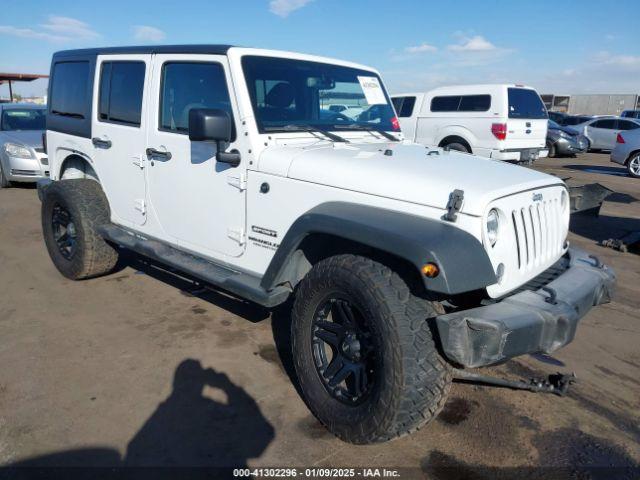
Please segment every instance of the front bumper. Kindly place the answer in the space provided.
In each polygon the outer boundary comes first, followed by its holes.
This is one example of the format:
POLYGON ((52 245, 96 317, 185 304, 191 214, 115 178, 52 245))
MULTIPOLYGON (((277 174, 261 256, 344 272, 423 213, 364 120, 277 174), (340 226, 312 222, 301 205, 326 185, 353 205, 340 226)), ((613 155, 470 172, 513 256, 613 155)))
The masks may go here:
POLYGON ((7 156, 5 162, 5 174, 10 182, 36 182, 40 179, 49 177, 49 172, 48 161, 46 157, 40 158, 24 158, 7 156))
POLYGON ((567 253, 569 264, 567 269, 558 277, 537 291, 526 290, 508 297, 494 304, 438 316, 436 320, 440 338, 445 355, 454 362, 466 367, 478 367, 497 363, 522 354, 538 352, 550 353, 571 342, 574 337, 578 321, 594 306, 610 301, 614 289, 615 275, 611 269, 601 264, 598 259, 577 248, 570 248, 567 253))
POLYGON ((585 152, 588 148, 588 143, 586 138, 582 136, 575 137, 567 138, 561 137, 556 141, 555 145, 556 149, 556 153, 562 155, 568 155, 585 152))

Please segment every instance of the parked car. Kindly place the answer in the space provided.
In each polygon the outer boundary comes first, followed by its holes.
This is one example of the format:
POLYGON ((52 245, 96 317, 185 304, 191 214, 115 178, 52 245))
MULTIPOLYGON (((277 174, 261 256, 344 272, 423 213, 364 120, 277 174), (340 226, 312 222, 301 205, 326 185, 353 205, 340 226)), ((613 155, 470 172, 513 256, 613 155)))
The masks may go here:
POLYGON ((547 141, 546 141, 549 152, 549 157, 554 157, 562 155, 573 155, 587 151, 588 147, 588 140, 575 129, 557 124, 554 120, 549 120, 548 124, 547 141))
POLYGON ((596 117, 595 116, 587 115, 570 115, 558 120, 554 120, 562 126, 573 126, 584 123, 596 117))
POLYGON ((626 166, 628 171, 629 175, 635 178, 640 178, 640 129, 633 130, 617 133, 616 144, 611 153, 610 158, 612 162, 626 166))
POLYGON ((0 188, 6 188, 13 182, 34 182, 49 175, 48 160, 43 148, 43 133, 45 129, 46 107, 32 104, 2 103, 0 107, 0 188))
POLYGON ((392 97, 402 130, 407 137, 419 143, 475 154, 489 158, 519 162, 531 162, 546 155, 547 111, 539 95, 534 89, 521 85, 467 85, 438 88, 425 93, 403 94, 392 97))
MULTIPOLYGON (((181 271, 236 296, 271 308, 292 299, 292 355, 301 391, 309 408, 328 429, 344 440, 360 444, 385 441, 411 432, 436 417, 450 390, 453 366, 480 367, 530 352, 551 352, 572 341, 579 319, 594 306, 608 301, 614 273, 598 260, 567 242, 570 202, 567 187, 559 178, 528 169, 458 152, 429 149, 402 138, 388 94, 377 71, 362 65, 303 54, 218 45, 156 46, 59 51, 52 58, 46 140, 51 162, 51 179, 39 181, 44 242, 55 267, 67 278, 78 280, 109 274, 117 263, 120 246, 181 271), (357 121, 321 116, 320 103, 329 95, 355 97, 366 109, 357 121)), ((525 124, 537 97, 527 91, 514 93, 515 131, 525 124)))
POLYGON ((569 116, 567 113, 551 111, 548 111, 549 120, 550 119, 556 122, 561 125, 562 125, 563 120, 569 116))
POLYGON ((640 110, 624 110, 621 114, 620 116, 624 118, 636 118, 636 119, 640 118, 640 110))
POLYGON ((623 131, 634 130, 640 128, 640 120, 626 118, 612 117, 603 117, 594 118, 573 127, 586 137, 589 143, 589 150, 611 150, 615 147, 617 134, 623 131))

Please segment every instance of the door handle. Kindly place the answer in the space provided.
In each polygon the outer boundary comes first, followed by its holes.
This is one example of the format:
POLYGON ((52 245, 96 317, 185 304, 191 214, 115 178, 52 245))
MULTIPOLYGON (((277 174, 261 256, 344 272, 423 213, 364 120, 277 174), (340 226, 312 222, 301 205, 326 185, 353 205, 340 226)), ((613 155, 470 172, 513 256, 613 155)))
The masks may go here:
POLYGON ((166 160, 171 160, 172 156, 171 152, 167 151, 164 151, 149 147, 149 148, 146 149, 146 155, 150 158, 158 158, 166 160))
POLYGON ((96 147, 100 148, 107 149, 111 148, 112 144, 113 143, 109 140, 97 137, 93 137, 92 140, 92 144, 96 147))

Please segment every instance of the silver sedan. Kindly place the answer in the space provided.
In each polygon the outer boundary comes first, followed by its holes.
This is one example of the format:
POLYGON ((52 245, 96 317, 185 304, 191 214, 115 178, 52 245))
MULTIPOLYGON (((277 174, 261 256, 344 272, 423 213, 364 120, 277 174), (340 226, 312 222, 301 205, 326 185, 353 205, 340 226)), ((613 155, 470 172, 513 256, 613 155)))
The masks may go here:
POLYGON ((34 182, 49 175, 49 169, 47 156, 44 152, 42 135, 45 129, 46 107, 42 105, 7 103, 0 105, 0 188, 6 188, 13 182, 34 182))
POLYGON ((617 141, 614 148, 611 153, 611 161, 623 165, 627 167, 629 175, 635 178, 640 178, 640 129, 621 132, 617 135, 617 141))

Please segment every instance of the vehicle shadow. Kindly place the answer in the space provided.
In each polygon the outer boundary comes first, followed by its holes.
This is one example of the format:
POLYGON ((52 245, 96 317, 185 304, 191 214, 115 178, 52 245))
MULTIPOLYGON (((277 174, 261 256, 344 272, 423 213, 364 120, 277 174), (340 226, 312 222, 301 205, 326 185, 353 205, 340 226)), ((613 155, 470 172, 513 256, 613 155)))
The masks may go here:
POLYGON ((144 274, 164 283, 177 289, 184 295, 190 297, 196 297, 228 311, 253 323, 259 322, 268 318, 270 314, 269 310, 255 303, 234 297, 220 289, 216 289, 190 276, 130 251, 121 249, 118 263, 112 273, 116 273, 130 267, 138 274, 144 274))
POLYGON ((576 234, 599 243, 604 240, 619 238, 633 231, 640 231, 640 218, 619 217, 603 215, 596 216, 580 215, 571 215, 570 222, 570 231, 576 234))
POLYGON ((92 474, 136 470, 139 474, 135 478, 145 477, 158 478, 158 471, 153 469, 171 467, 171 478, 191 477, 198 471, 205 473, 211 478, 230 477, 232 469, 246 467, 248 459, 260 457, 274 438, 274 428, 263 415, 254 399, 242 388, 234 384, 226 375, 211 368, 203 368, 198 360, 186 359, 177 366, 174 376, 172 393, 155 410, 128 444, 124 459, 115 449, 94 447, 58 452, 23 460, 0 468, 0 478, 60 478, 76 477, 85 469, 83 478, 103 478, 92 474), (220 392, 227 401, 215 400, 204 393, 206 387, 220 392), (58 468, 73 468, 68 477, 65 471, 58 468), (33 475, 40 469, 42 476, 33 475), (97 472, 107 466, 110 470, 97 472), (190 470, 181 473, 181 468, 190 470))
POLYGON ((570 165, 564 165, 562 168, 570 170, 576 170, 591 173, 604 174, 618 176, 629 176, 626 167, 603 166, 589 165, 572 164, 570 165))

